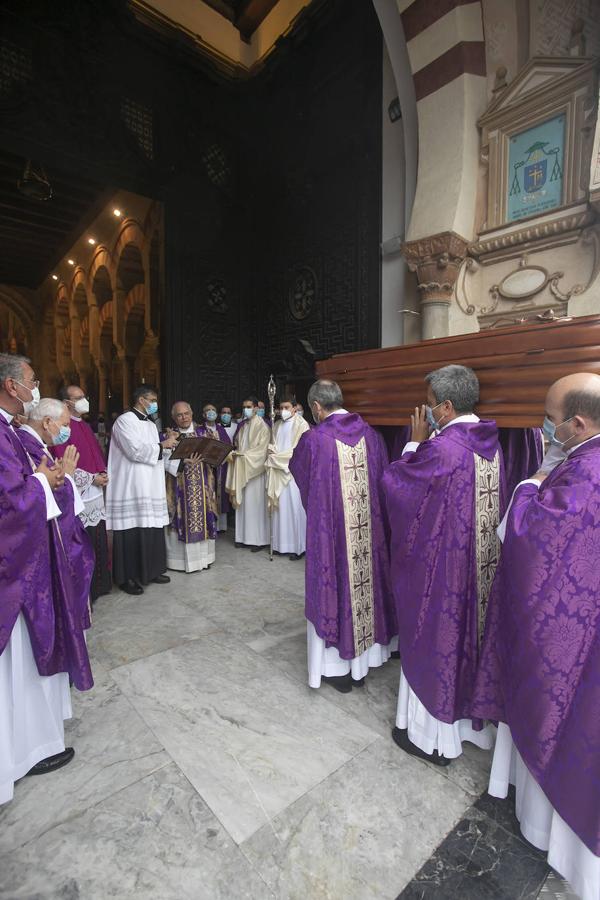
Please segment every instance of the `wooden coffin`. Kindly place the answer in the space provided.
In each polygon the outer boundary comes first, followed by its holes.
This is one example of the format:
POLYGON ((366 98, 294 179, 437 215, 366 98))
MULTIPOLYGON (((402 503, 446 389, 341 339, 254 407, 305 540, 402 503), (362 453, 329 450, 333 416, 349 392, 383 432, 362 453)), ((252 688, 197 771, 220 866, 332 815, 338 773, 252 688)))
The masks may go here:
POLYGON ((541 425, 544 415, 544 398, 549 385, 561 376, 580 371, 600 373, 600 314, 549 323, 515 325, 505 328, 420 342, 416 344, 337 355, 317 363, 317 375, 338 381, 343 391, 345 407, 361 414, 373 425, 393 425, 408 424, 415 406, 425 402, 426 392, 425 375, 430 371, 451 363, 463 364, 476 370, 481 386, 481 401, 477 410, 480 417, 495 419, 501 427, 523 427, 541 425))

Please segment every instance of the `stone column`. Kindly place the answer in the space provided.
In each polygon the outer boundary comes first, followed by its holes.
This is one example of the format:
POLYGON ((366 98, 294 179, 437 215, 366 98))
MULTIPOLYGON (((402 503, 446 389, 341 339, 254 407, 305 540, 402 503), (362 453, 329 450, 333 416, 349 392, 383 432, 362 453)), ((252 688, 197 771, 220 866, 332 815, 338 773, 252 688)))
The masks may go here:
POLYGON ((108 399, 107 395, 108 391, 108 366, 104 363, 99 363, 97 367, 98 368, 99 384, 98 411, 106 415, 108 414, 108 399))
POLYGON ((130 404, 133 391, 135 387, 135 373, 134 369, 135 361, 134 357, 125 355, 121 357, 122 367, 122 382, 123 404, 123 408, 127 409, 130 404))
POLYGON ((457 276, 461 265, 466 256, 468 243, 465 239, 453 232, 448 231, 436 235, 405 243, 402 250, 411 271, 416 272, 421 302, 422 328, 422 340, 449 336, 449 312, 457 276))

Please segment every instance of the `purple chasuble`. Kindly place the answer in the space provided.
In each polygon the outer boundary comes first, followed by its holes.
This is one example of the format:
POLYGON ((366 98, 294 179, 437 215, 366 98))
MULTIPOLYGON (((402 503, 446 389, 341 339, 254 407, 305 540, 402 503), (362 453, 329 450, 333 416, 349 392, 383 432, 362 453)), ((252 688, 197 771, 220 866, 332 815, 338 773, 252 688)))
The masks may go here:
MULTIPOLYGON (((168 509, 171 527, 176 530, 179 540, 186 543, 198 543, 217 538, 217 507, 214 470, 206 464, 185 462, 177 477, 167 474, 166 488, 168 509)), ((206 436, 203 427, 194 425, 194 433, 199 436, 206 436)), ((166 435, 160 434, 160 441, 164 440, 166 435)))
POLYGON ((358 414, 331 414, 317 427, 304 433, 293 453, 289 467, 299 489, 307 515, 306 584, 305 614, 327 646, 335 646, 343 659, 354 659, 376 642, 386 646, 397 633, 391 593, 388 551, 383 519, 380 483, 388 459, 384 441, 358 414))
POLYGON ((448 724, 471 716, 471 703, 486 605, 499 552, 499 541, 496 534, 504 498, 504 481, 497 429, 493 421, 454 423, 388 467, 382 483, 391 531, 391 571, 398 620, 399 646, 403 671, 411 688, 431 715, 448 724))
POLYGON ((526 765, 555 810, 593 853, 600 856, 600 437, 575 448, 565 461, 555 468, 538 489, 534 484, 519 486, 510 509, 501 559, 492 591, 473 706, 479 716, 508 723, 515 744, 526 765))
MULTIPOLYGON (((231 506, 229 496, 225 490, 225 486, 227 471, 227 460, 214 472, 216 482, 217 506, 218 513, 225 514, 231 510, 231 506)), ((231 446, 231 440, 227 432, 223 426, 216 422, 217 436, 219 440, 231 446)), ((214 432, 205 425, 201 425, 196 428, 196 433, 200 436, 214 437, 214 432)))
POLYGON ((19 438, 4 418, 0 415, 0 654, 7 644, 20 611, 24 616, 39 674, 51 675, 66 671, 78 689, 85 690, 94 686, 85 640, 67 562, 57 536, 56 523, 46 521, 46 503, 42 485, 32 475, 31 465, 19 438))
POLYGON ((507 495, 509 499, 518 483, 539 471, 544 455, 544 446, 542 432, 540 428, 499 428, 499 440, 503 453, 507 495))
POLYGON ((67 447, 71 445, 75 446, 80 455, 78 467, 87 472, 95 475, 106 470, 106 463, 102 451, 92 430, 87 422, 71 418, 70 424, 71 430, 70 440, 66 443, 52 448, 52 455, 58 459, 62 458, 67 447))
MULTIPOLYGON (((80 611, 82 628, 90 628, 89 602, 90 590, 95 564, 95 556, 91 541, 81 521, 74 511, 74 502, 73 485, 66 478, 64 484, 54 492, 54 497, 61 511, 61 516, 54 522, 59 530, 77 599, 77 604, 80 611)), ((44 447, 36 437, 22 428, 17 431, 17 436, 37 469, 44 455, 44 447)))

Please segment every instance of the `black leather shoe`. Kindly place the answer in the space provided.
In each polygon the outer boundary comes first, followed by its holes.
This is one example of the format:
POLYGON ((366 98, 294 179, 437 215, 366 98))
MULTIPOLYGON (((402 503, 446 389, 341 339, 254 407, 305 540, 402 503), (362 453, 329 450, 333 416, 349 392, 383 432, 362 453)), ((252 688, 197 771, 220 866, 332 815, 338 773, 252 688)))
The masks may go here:
POLYGON ((410 741, 408 737, 408 729, 401 729, 394 727, 392 731, 392 737, 395 743, 405 752, 418 758, 432 763, 438 766, 445 767, 450 764, 451 759, 441 756, 436 750, 431 754, 427 754, 410 741))
POLYGON ((165 584, 170 583, 171 580, 169 576, 162 574, 154 578, 152 582, 159 584, 165 584))
POLYGON ((139 595, 143 593, 143 588, 140 583, 130 578, 126 583, 119 585, 120 589, 125 592, 131 595, 139 595))
POLYGON ((300 554, 299 554, 294 553, 289 555, 289 560, 292 561, 297 561, 302 559, 305 555, 304 553, 300 554))
POLYGON ((365 677, 362 678, 357 680, 352 680, 352 687, 364 687, 365 683, 365 677))
POLYGON ((395 659, 400 659, 400 652, 398 651, 392 651, 390 655, 390 658, 395 659))
POLYGON ((257 553, 267 548, 264 546, 253 546, 251 549, 252 554, 253 553, 257 553))
POLYGON ((349 693, 352 689, 352 679, 350 673, 343 676, 321 676, 321 682, 332 686, 336 690, 341 693, 349 693))
POLYGON ((44 759, 39 762, 26 773, 27 776, 42 775, 55 771, 67 765, 73 759, 75 752, 73 748, 69 747, 62 752, 44 759))

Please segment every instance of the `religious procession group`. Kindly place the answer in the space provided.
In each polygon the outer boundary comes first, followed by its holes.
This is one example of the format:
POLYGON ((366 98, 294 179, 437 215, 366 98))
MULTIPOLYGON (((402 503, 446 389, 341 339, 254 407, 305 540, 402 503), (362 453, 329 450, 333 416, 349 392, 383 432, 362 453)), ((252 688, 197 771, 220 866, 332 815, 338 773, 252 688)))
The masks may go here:
MULTIPOLYGON (((204 408, 202 425, 196 425, 189 404, 177 403, 172 412, 175 427, 160 435, 151 417, 157 413, 157 394, 146 386, 135 392, 134 405, 113 426, 106 487, 106 521, 113 534, 113 576, 130 593, 143 592, 143 583, 167 581, 166 568, 196 571, 212 562, 217 529, 225 527, 228 497, 236 513, 236 543, 260 551, 269 541, 269 507, 273 510, 273 547, 296 558, 306 550, 306 598, 308 682, 313 689, 324 683, 344 693, 363 688, 370 669, 400 655, 400 682, 393 739, 402 751, 442 767, 461 755, 465 741, 491 752, 490 794, 505 798, 510 783, 516 785, 516 812, 525 838, 542 850, 583 900, 600 899, 600 376, 582 372, 549 384, 543 429, 514 430, 502 435, 494 422, 478 418, 479 383, 474 371, 452 364, 427 375, 425 404, 414 411, 410 433, 398 433, 391 461, 382 435, 344 407, 339 385, 322 379, 312 386, 307 399, 316 427, 309 427, 291 400, 284 400, 274 429, 253 397, 245 401, 242 421, 232 426, 229 409, 204 408), (171 459, 183 431, 234 441, 225 466, 210 473, 201 458, 171 459), (164 471, 171 480, 168 510, 164 471)), ((79 518, 88 491, 105 483, 76 473, 88 459, 84 445, 68 445, 85 406, 83 391, 69 387, 65 404, 41 400, 29 361, 0 355, 0 452, 2 535, 0 558, 0 803, 12 798, 14 782, 25 775, 49 772, 72 759, 73 750, 64 748, 63 720, 70 715, 69 680, 82 691, 92 684, 84 634, 90 618, 86 596, 94 564, 90 547, 105 530, 87 535, 79 518), (59 465, 46 459, 50 444, 66 446, 59 465), (28 422, 16 429, 11 422, 22 413, 28 422)))

